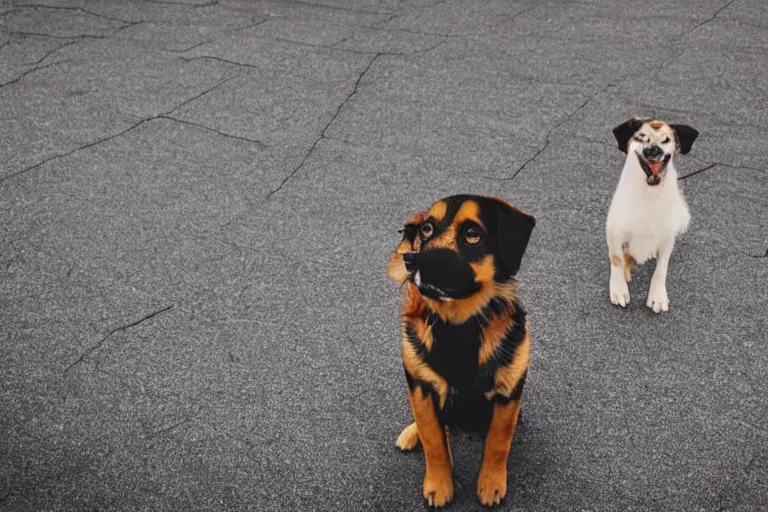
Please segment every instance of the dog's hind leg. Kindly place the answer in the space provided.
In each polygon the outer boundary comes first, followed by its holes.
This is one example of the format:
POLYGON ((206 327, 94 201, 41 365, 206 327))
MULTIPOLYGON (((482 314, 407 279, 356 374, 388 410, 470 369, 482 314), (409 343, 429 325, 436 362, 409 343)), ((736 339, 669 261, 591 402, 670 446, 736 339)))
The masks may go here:
POLYGON ((628 284, 632 279, 631 271, 636 264, 636 260, 629 254, 628 249, 624 249, 624 270, 625 280, 628 284))
POLYGON ((416 448, 419 443, 418 431, 416 423, 414 422, 409 425, 401 432, 396 441, 396 446, 402 451, 410 451, 416 448))
POLYGON ((669 302, 666 287, 666 280, 669 260, 674 246, 674 238, 670 238, 661 243, 657 255, 657 261, 649 289, 646 305, 656 313, 669 311, 669 302))
POLYGON ((607 235, 607 240, 609 252, 610 266, 611 271, 609 289, 611 302, 624 308, 630 301, 630 296, 627 284, 625 262, 625 257, 622 250, 622 245, 620 240, 609 232, 607 235))

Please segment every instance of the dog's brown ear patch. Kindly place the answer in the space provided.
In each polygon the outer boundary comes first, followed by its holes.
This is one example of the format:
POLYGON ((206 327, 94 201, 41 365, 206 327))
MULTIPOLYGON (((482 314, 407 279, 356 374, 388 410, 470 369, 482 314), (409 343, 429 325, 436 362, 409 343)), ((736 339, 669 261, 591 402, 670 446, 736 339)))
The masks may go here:
POLYGON ((535 218, 523 212, 505 201, 494 198, 498 206, 497 229, 497 241, 503 262, 510 275, 514 276, 518 271, 535 223, 535 218))
POLYGON ((683 124, 671 124, 670 126, 674 133, 677 139, 681 154, 687 154, 691 150, 693 142, 695 141, 699 134, 698 130, 689 125, 683 124))
POLYGON ((613 133, 617 141, 620 151, 627 153, 629 141, 645 121, 637 118, 632 118, 613 128, 613 133))

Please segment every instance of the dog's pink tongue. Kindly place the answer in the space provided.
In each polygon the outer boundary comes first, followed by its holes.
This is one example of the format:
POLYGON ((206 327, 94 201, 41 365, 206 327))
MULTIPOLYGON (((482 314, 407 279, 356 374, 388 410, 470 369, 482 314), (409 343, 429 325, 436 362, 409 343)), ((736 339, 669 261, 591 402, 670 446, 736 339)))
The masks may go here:
POLYGON ((663 163, 664 162, 652 162, 648 161, 647 164, 653 173, 654 175, 658 175, 660 173, 663 163))

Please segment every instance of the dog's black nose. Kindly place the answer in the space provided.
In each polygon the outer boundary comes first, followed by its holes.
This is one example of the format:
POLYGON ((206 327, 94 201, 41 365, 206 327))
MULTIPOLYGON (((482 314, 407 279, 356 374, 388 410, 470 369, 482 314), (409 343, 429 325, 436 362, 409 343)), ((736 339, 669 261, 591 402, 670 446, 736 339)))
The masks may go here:
POLYGON ((414 274, 417 270, 417 252, 409 252, 402 254, 403 259, 406 269, 410 274, 414 274))
POLYGON ((653 146, 643 149, 643 153, 646 158, 651 158, 656 159, 660 158, 663 154, 663 150, 658 146, 653 146))

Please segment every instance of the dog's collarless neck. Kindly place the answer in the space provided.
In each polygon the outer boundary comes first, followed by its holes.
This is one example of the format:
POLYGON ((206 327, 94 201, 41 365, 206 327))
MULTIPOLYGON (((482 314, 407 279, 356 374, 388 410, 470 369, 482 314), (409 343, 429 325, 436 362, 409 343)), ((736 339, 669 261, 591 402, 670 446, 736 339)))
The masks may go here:
POLYGON ((511 304, 517 303, 519 285, 514 278, 510 278, 502 283, 492 283, 484 285, 477 293, 470 297, 447 302, 422 297, 425 307, 424 316, 432 316, 432 321, 436 318, 445 323, 456 326, 465 324, 473 318, 483 314, 485 309, 501 301, 511 304))

